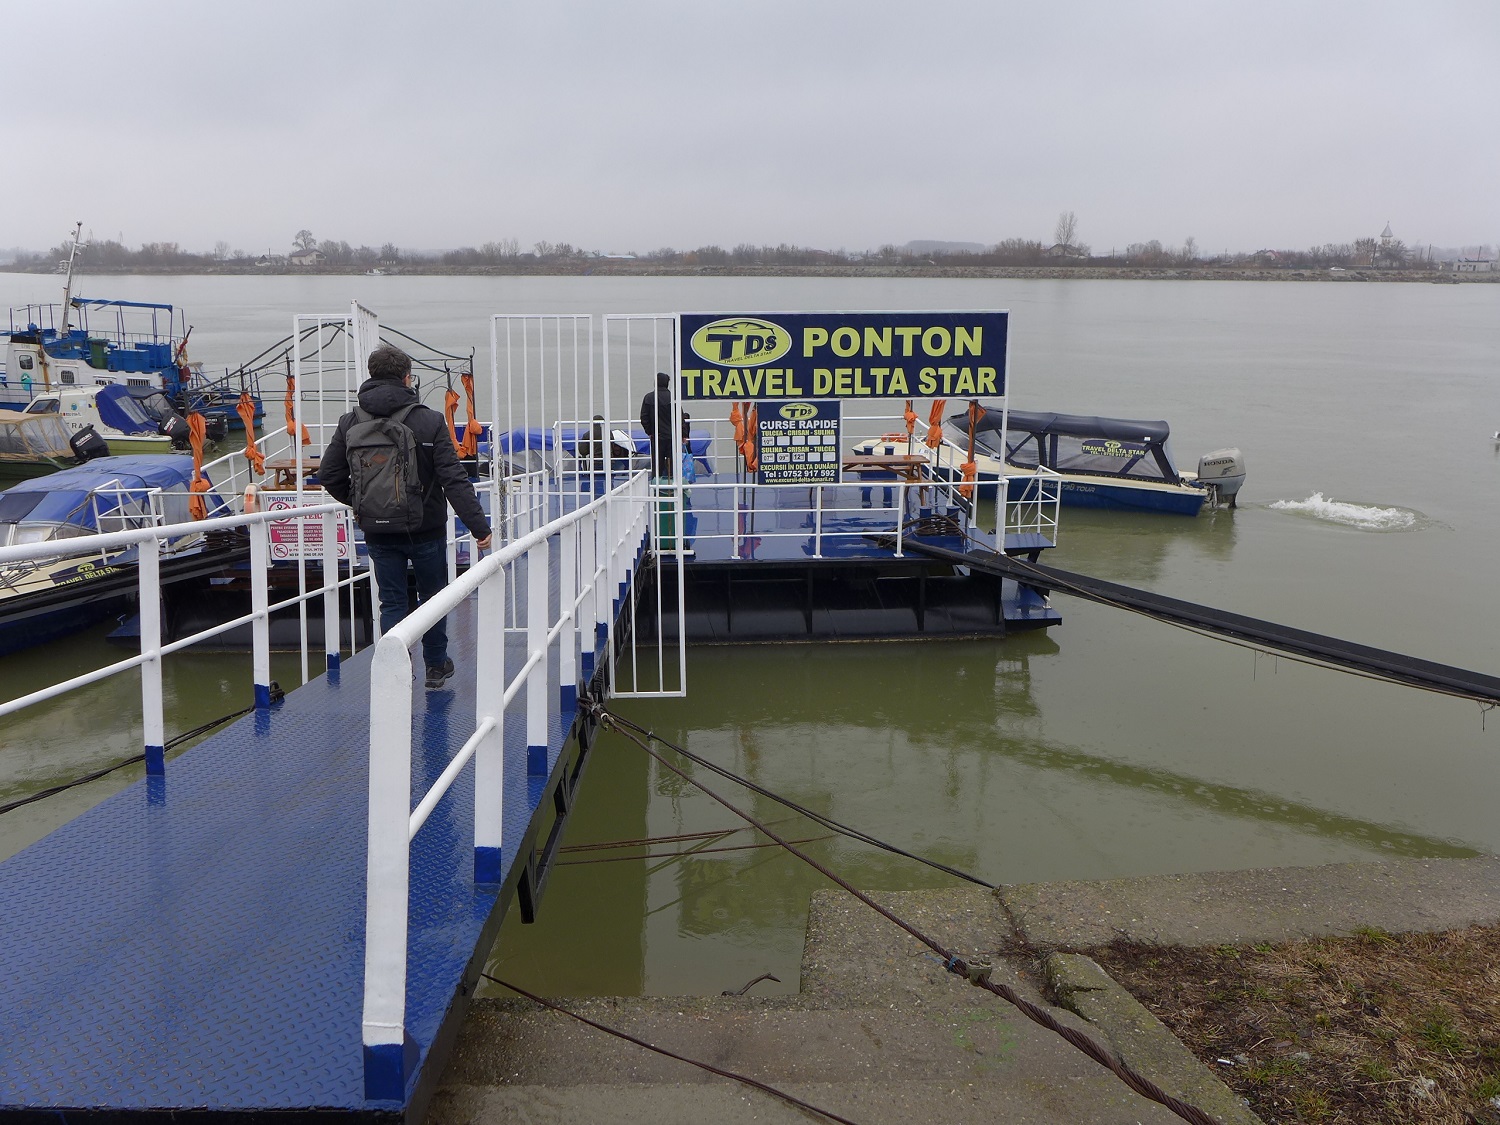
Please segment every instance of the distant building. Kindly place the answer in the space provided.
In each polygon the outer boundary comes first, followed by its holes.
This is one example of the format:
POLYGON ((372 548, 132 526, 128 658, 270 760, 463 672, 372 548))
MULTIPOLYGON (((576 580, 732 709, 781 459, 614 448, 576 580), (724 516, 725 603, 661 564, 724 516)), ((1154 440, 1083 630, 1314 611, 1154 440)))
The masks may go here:
POLYGON ((1087 255, 1079 248, 1067 243, 1057 243, 1046 249, 1044 253, 1047 258, 1055 260, 1083 260, 1087 255))
POLYGON ((1451 267, 1454 272, 1469 272, 1473 273, 1484 272, 1492 272, 1495 263, 1490 259, 1477 258, 1468 258, 1460 257, 1453 262, 1451 267))
POLYGON ((308 267, 326 263, 327 257, 321 250, 314 248, 297 250, 289 256, 289 260, 292 265, 299 267, 308 267))

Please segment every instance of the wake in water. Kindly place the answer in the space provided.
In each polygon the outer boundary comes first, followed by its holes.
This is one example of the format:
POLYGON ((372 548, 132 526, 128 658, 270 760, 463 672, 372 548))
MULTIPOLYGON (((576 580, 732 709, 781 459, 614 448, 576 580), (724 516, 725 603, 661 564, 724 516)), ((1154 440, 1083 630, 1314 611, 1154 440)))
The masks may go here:
POLYGON ((1271 502, 1268 506, 1273 509, 1291 511, 1317 519, 1373 531, 1403 531, 1417 528, 1422 521, 1419 513, 1399 507, 1382 507, 1338 501, 1326 498, 1318 491, 1305 500, 1283 500, 1271 502))

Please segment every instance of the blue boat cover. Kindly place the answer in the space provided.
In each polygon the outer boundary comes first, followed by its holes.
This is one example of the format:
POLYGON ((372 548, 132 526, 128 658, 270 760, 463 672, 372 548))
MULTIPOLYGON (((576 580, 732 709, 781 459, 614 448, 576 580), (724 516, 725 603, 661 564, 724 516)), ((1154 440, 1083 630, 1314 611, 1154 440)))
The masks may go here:
POLYGON ((157 423, 148 414, 132 393, 131 388, 123 384, 113 384, 99 389, 95 396, 95 400, 101 422, 123 434, 130 435, 148 434, 153 435, 158 433, 157 423))
MULTIPOLYGON (((81 527, 92 527, 95 507, 88 502, 91 494, 101 488, 141 491, 156 488, 175 493, 185 493, 192 476, 192 459, 186 456, 159 454, 104 457, 48 475, 18 482, 0 494, 0 506, 6 499, 29 493, 42 493, 42 499, 23 517, 29 522, 69 523, 81 527)), ((117 495, 107 493, 99 497, 99 508, 107 512, 117 506, 117 495)), ((205 495, 210 512, 223 506, 222 500, 212 492, 205 495)))
MULTIPOLYGON (((503 454, 524 450, 553 450, 556 443, 553 428, 531 427, 512 430, 500 437, 499 449, 503 454)), ((564 452, 574 453, 580 439, 587 440, 589 436, 589 427, 563 426, 556 429, 564 452)), ((706 458, 712 436, 702 431, 691 431, 688 445, 696 458, 706 458)), ((635 428, 630 431, 630 439, 636 454, 645 456, 650 453, 650 441, 643 429, 635 428)), ((612 429, 611 436, 620 431, 612 429)))

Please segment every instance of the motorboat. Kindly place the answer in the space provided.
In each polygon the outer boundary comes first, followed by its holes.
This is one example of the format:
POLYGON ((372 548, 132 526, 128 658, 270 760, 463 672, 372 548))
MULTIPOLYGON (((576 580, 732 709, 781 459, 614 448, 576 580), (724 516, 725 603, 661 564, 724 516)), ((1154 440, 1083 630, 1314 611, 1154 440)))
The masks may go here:
POLYGON ((40 475, 76 464, 80 459, 71 441, 72 435, 61 417, 55 414, 31 414, 0 411, 0 479, 15 479, 40 475))
MULTIPOLYGON (((186 419, 177 412, 171 400, 161 391, 131 388, 118 383, 95 387, 73 387, 38 396, 27 405, 24 415, 55 415, 61 419, 70 436, 90 430, 104 440, 110 455, 127 455, 184 451, 190 449, 190 430, 186 419)), ((227 420, 221 415, 206 415, 206 441, 211 446, 227 436, 227 420)))
POLYGON ((105 386, 120 386, 134 392, 163 394, 180 416, 196 411, 209 418, 223 417, 227 426, 240 424, 236 408, 243 392, 251 395, 255 418, 264 415, 255 380, 243 374, 212 378, 205 373, 202 364, 188 360, 187 345, 191 332, 182 310, 169 304, 81 297, 73 293, 74 267, 81 243, 75 230, 61 304, 30 305, 11 309, 8 324, 0 322, 0 335, 7 338, 4 367, 0 367, 0 409, 23 411, 38 397, 105 386))
MULTIPOLYGON (((1062 505, 1196 516, 1207 501, 1234 504, 1244 477, 1244 461, 1239 449, 1221 449, 1201 457, 1197 473, 1178 469, 1171 455, 1169 423, 1159 420, 1138 420, 988 408, 976 403, 973 409, 947 417, 943 441, 935 453, 918 441, 912 451, 928 456, 935 476, 960 481, 971 443, 980 497, 993 497, 999 480, 1007 480, 1007 501, 1023 502, 1037 498, 1039 476, 1057 479, 1062 505)), ((856 447, 856 453, 908 453, 906 434, 889 434, 856 447)))
MULTIPOLYGON (((84 535, 192 522, 190 501, 193 466, 191 458, 142 455, 103 457, 41 477, 18 482, 0 491, 0 546, 44 544, 84 535)), ((103 619, 124 604, 123 588, 134 589, 134 578, 124 585, 115 578, 135 565, 137 548, 19 563, 0 563, 0 654, 53 638, 103 619)), ((163 559, 202 549, 204 536, 191 532, 165 541, 163 559)), ((208 517, 231 514, 231 508, 215 491, 203 493, 208 517)))

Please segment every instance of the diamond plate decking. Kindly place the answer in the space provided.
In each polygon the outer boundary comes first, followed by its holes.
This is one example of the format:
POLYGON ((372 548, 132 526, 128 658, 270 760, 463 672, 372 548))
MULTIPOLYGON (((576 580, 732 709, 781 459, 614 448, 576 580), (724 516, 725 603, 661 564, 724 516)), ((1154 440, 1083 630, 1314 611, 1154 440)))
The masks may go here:
MULTIPOLYGON (((368 648, 267 711, 246 716, 168 763, 166 778, 137 782, 0 865, 0 1114, 54 1120, 92 1116, 165 1116, 167 1111, 294 1111, 292 1115, 390 1116, 405 1107, 365 1101, 361 1050, 370 655, 368 648)), ((498 902, 513 891, 473 886, 472 774, 469 769, 456 783, 412 842, 407 1025, 425 1063, 498 902)), ((450 645, 460 673, 440 692, 414 687, 413 775, 424 792, 474 728, 473 599, 450 616, 450 645)), ((547 787, 545 777, 527 777, 523 706, 506 721, 504 866, 512 873, 547 787)), ((556 768, 572 716, 552 714, 548 768, 556 768)))

